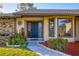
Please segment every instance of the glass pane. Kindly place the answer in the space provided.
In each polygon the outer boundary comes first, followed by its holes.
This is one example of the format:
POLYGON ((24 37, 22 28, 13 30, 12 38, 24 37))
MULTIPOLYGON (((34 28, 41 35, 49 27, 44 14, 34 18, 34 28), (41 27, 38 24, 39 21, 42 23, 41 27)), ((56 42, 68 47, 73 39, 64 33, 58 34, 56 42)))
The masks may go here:
POLYGON ((58 19, 58 36, 61 37, 71 37, 73 33, 72 30, 72 19, 58 19))
POLYGON ((43 33, 42 28, 42 22, 39 22, 38 25, 39 30, 38 28, 39 32, 38 35, 39 33, 39 38, 42 38, 43 34, 41 33, 43 33))
POLYGON ((31 35, 31 22, 28 22, 28 28, 27 26, 28 36, 30 39, 31 35))
POLYGON ((54 19, 50 19, 49 24, 49 35, 50 37, 54 37, 54 19))

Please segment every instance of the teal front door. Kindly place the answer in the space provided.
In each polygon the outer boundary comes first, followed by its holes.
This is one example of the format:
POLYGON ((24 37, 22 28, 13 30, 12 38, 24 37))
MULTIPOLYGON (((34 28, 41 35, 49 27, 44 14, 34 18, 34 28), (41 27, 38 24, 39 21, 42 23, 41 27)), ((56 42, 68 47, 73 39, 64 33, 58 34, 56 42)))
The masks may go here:
POLYGON ((38 40, 38 38, 42 38, 43 37, 42 34, 42 22, 27 22, 27 30, 28 38, 30 38, 32 40, 38 40))
POLYGON ((30 38, 38 38, 38 22, 31 22, 31 31, 30 35, 31 33, 30 38))

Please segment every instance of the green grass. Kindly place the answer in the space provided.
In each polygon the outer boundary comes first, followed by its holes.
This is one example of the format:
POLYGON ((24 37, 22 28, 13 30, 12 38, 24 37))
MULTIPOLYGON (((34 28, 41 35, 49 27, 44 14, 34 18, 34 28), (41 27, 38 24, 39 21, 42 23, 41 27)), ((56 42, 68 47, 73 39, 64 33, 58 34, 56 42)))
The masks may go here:
POLYGON ((29 50, 17 48, 10 48, 4 47, 0 47, 0 56, 40 56, 38 54, 29 50))

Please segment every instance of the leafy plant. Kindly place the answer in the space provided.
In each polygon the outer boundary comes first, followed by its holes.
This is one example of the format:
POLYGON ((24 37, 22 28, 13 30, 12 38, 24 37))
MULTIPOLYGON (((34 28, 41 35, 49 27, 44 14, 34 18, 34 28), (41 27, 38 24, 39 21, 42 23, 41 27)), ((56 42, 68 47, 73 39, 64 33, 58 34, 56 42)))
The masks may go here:
POLYGON ((48 40, 48 47, 56 50, 63 51, 64 51, 64 50, 67 45, 67 41, 68 43, 67 39, 57 38, 53 39, 48 40))
POLYGON ((26 47, 26 38, 19 33, 15 33, 14 36, 14 38, 12 38, 4 39, 5 42, 8 42, 9 45, 21 45, 19 46, 23 48, 26 47))

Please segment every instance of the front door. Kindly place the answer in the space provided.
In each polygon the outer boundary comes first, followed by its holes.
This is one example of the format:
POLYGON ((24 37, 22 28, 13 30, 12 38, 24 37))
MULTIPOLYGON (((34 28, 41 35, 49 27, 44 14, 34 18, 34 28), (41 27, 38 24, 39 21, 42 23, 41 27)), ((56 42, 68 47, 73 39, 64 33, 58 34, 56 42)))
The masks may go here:
POLYGON ((38 22, 31 22, 31 29, 30 38, 38 38, 38 22))
MULTIPOLYGON (((42 36, 43 34, 42 34, 42 22, 27 22, 27 35, 28 35, 29 40, 34 41, 34 40, 39 40, 39 38, 41 38, 44 37, 42 36)), ((40 40, 41 40, 41 39, 40 40)))

